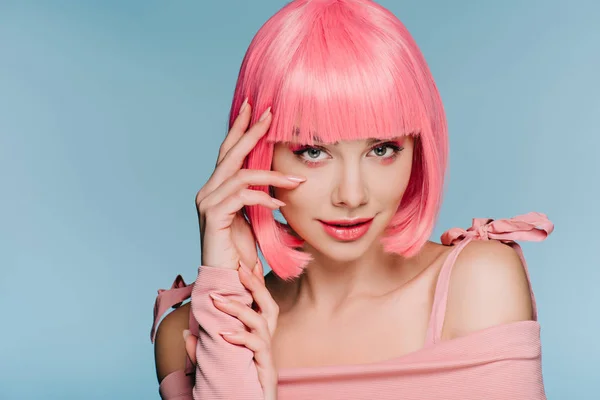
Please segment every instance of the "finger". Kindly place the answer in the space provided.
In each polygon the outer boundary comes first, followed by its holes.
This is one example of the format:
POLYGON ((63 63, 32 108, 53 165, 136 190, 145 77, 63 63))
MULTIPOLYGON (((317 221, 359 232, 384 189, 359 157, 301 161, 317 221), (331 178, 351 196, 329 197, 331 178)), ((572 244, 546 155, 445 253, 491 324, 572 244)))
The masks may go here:
POLYGON ((245 134, 240 135, 239 139, 233 145, 226 153, 224 159, 231 158, 237 160, 241 159, 242 162, 248 154, 255 146, 260 139, 268 132, 272 118, 271 107, 268 107, 260 116, 258 120, 253 124, 251 128, 247 130, 245 134))
POLYGON ((261 280, 254 275, 248 267, 242 265, 238 270, 241 283, 250 291, 255 302, 259 309, 262 317, 266 320, 270 336, 274 333, 279 311, 278 306, 272 297, 269 291, 261 280))
MULTIPOLYGON (((255 146, 263 135, 267 132, 270 125, 271 119, 270 106, 262 116, 266 116, 253 125, 247 132, 241 132, 237 129, 232 135, 232 139, 228 140, 227 149, 223 148, 223 155, 219 154, 217 166, 206 183, 199 191, 196 196, 196 203, 197 205, 209 194, 223 182, 242 168, 245 159, 248 154, 255 146), (239 138, 236 142, 234 138, 239 138)), ((243 118, 250 118, 248 109, 242 113, 247 115, 243 118)), ((247 124, 243 126, 246 128, 247 124)))
POLYGON ((220 332, 221 336, 230 343, 244 346, 253 351, 256 362, 263 367, 270 365, 271 361, 270 346, 260 337, 250 332, 244 331, 226 332, 220 332))
POLYGON ((223 181, 241 168, 242 168, 245 158, 256 145, 261 138, 267 133, 272 119, 272 115, 270 111, 270 107, 268 107, 256 123, 241 136, 225 154, 209 181, 213 179, 219 182, 223 181))
POLYGON ((226 198, 241 190, 249 187, 270 186, 274 186, 286 189, 293 189, 306 180, 304 176, 286 175, 280 172, 267 170, 256 170, 242 169, 223 182, 202 200, 199 207, 204 209, 220 203, 226 198))
POLYGON ((249 307, 237 301, 226 298, 215 293, 211 293, 210 295, 216 308, 236 318, 265 341, 270 341, 270 335, 265 318, 249 307))
POLYGON ((223 157, 219 156, 220 161, 205 185, 199 191, 196 196, 196 204, 198 205, 205 196, 210 193, 224 181, 242 168, 245 158, 268 130, 271 122, 272 116, 270 111, 271 107, 268 107, 255 124, 246 133, 235 133, 232 137, 240 137, 226 152, 225 151, 223 157))
POLYGON ((217 166, 233 146, 242 136, 247 129, 251 119, 252 110, 247 97, 240 107, 238 115, 235 120, 230 129, 219 150, 218 160, 217 158, 217 166))
POLYGON ((247 189, 243 189, 236 194, 229 197, 213 207, 204 210, 200 213, 204 215, 204 234, 215 233, 220 230, 225 229, 230 227, 236 214, 245 206, 261 205, 273 210, 285 205, 285 203, 271 197, 266 193, 262 191, 247 189))
POLYGON ((183 335, 187 354, 193 364, 195 365, 197 360, 196 359, 196 347, 198 339, 196 336, 192 335, 190 331, 186 329, 186 330, 183 331, 183 335))
POLYGON ((265 284, 264 276, 264 272, 261 260, 259 259, 261 258, 257 258, 257 262, 256 262, 255 266, 252 271, 255 276, 260 280, 263 285, 265 284))

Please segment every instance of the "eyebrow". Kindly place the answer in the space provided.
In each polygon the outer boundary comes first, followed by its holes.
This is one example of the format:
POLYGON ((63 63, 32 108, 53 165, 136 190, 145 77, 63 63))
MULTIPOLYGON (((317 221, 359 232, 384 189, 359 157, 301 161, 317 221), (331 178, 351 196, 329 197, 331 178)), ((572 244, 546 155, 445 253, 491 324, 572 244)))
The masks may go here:
MULTIPOLYGON (((376 138, 368 138, 368 145, 386 140, 386 139, 376 138)), ((317 135, 312 135, 313 140, 314 142, 325 143, 322 139, 322 138, 317 135)), ((300 129, 298 128, 294 128, 293 132, 293 136, 297 137, 298 136, 300 135, 300 129)), ((340 143, 336 141, 337 142, 333 142, 330 144, 335 146, 336 145, 340 143)))

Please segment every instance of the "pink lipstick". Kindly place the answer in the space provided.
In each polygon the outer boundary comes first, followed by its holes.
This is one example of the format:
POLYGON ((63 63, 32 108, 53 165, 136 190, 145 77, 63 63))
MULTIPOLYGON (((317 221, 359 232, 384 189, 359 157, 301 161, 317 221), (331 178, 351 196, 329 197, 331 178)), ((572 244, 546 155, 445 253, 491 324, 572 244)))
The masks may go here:
POLYGON ((333 220, 326 221, 324 220, 318 220, 324 228, 325 232, 335 239, 346 242, 347 241, 354 241, 365 235, 368 231, 373 220, 373 218, 355 218, 357 219, 333 220))

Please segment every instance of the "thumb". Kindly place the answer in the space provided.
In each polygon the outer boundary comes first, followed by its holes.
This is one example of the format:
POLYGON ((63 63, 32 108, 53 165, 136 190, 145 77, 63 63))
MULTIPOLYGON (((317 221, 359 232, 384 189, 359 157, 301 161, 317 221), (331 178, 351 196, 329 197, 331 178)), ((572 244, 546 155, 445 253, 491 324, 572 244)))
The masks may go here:
POLYGON ((196 336, 192 335, 190 331, 186 329, 186 330, 183 331, 183 336, 185 344, 186 352, 191 361, 194 366, 197 362, 196 355, 196 347, 198 339, 196 336))

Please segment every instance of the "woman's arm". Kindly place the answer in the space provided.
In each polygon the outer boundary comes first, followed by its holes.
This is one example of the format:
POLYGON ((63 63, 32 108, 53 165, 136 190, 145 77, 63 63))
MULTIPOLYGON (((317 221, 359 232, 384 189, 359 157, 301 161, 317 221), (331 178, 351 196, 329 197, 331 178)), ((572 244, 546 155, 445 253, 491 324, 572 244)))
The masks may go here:
POLYGON ((264 395, 254 359, 254 352, 246 347, 227 342, 220 333, 224 331, 245 331, 245 325, 237 318, 217 308, 209 294, 216 293, 239 304, 250 307, 253 301, 252 295, 239 279, 237 270, 233 270, 203 266, 199 268, 197 279, 193 287, 192 301, 176 309, 166 316, 158 327, 155 339, 155 357, 157 377, 160 384, 160 394, 163 399, 200 399, 204 400, 233 399, 264 400, 264 395), (185 374, 187 354, 182 332, 189 327, 190 311, 193 315, 195 320, 200 321, 199 337, 195 351, 196 369, 195 376, 185 374))
POLYGON ((159 392, 162 399, 171 400, 193 400, 193 385, 194 379, 193 375, 185 375, 186 359, 187 356, 182 335, 183 330, 188 329, 189 325, 189 316, 191 303, 187 303, 171 312, 164 318, 157 331, 155 339, 155 361, 157 378, 160 385, 159 392))
MULTIPOLYGON (((214 267, 201 266, 192 293, 191 310, 194 317, 200 323, 200 327, 196 351, 197 366, 193 393, 194 399, 209 400, 227 400, 231 399, 242 400, 263 400, 264 396, 254 359, 254 352, 246 347, 227 342, 220 333, 225 331, 236 332, 247 330, 245 325, 237 318, 221 310, 216 307, 210 294, 217 294, 231 301, 250 307, 253 301, 253 297, 240 281, 237 270, 214 267)), ((185 345, 181 343, 183 350, 185 345)))
POLYGON ((161 383, 166 376, 176 371, 185 369, 186 359, 187 356, 183 339, 182 332, 189 328, 189 323, 190 303, 187 303, 172 311, 166 316, 158 327, 155 339, 155 363, 158 382, 161 383))

